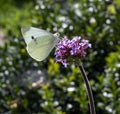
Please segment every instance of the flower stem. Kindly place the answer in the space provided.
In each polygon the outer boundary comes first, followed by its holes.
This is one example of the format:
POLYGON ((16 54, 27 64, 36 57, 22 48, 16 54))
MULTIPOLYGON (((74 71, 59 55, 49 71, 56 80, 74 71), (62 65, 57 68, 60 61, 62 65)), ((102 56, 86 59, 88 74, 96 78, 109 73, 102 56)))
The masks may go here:
POLYGON ((81 63, 79 67, 82 74, 82 77, 85 83, 87 91, 88 97, 90 108, 90 114, 96 114, 94 102, 93 96, 90 84, 89 85, 89 81, 86 74, 83 66, 81 62, 79 63, 81 63))

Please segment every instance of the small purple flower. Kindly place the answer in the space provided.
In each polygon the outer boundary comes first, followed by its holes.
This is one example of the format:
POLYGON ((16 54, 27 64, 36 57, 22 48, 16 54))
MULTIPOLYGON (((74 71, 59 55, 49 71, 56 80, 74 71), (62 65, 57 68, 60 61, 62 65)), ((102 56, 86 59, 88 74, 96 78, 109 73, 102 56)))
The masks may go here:
POLYGON ((71 59, 69 58, 73 58, 78 57, 76 58, 80 57, 79 58, 85 57, 86 53, 86 49, 89 48, 91 48, 91 45, 88 40, 82 39, 82 41, 80 36, 77 36, 75 37, 71 40, 70 40, 65 36, 59 43, 57 46, 56 53, 55 51, 56 58, 56 62, 60 62, 61 63, 66 67, 67 67, 68 63, 71 59))

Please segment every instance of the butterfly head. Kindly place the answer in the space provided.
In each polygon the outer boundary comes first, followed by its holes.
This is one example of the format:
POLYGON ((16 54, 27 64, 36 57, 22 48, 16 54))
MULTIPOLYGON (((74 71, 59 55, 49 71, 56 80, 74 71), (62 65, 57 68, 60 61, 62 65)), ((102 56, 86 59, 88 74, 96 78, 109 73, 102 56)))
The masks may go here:
POLYGON ((55 39, 56 38, 59 38, 60 36, 60 34, 58 32, 54 34, 55 39))
POLYGON ((60 41, 60 35, 57 31, 57 33, 53 34, 56 40, 55 41, 56 46, 60 41))

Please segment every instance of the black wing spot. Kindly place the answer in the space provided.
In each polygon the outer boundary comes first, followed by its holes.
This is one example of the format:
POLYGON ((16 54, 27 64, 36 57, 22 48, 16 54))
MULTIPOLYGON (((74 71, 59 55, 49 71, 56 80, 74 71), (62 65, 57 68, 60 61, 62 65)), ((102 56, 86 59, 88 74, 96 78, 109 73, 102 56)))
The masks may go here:
POLYGON ((37 39, 33 36, 31 36, 32 40, 34 40, 37 45, 37 39))
POLYGON ((35 39, 34 36, 31 36, 32 39, 35 39))

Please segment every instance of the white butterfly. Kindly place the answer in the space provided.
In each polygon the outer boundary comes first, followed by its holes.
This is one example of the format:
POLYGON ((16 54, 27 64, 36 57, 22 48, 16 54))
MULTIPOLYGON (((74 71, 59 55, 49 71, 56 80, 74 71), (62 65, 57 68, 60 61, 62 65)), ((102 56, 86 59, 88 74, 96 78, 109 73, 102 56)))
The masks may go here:
POLYGON ((44 30, 32 27, 23 27, 25 28, 21 28, 22 34, 27 45, 27 47, 26 48, 30 56, 34 59, 38 61, 41 61, 45 59, 56 45, 57 45, 60 39, 59 38, 59 33, 57 33, 53 34, 44 30))

